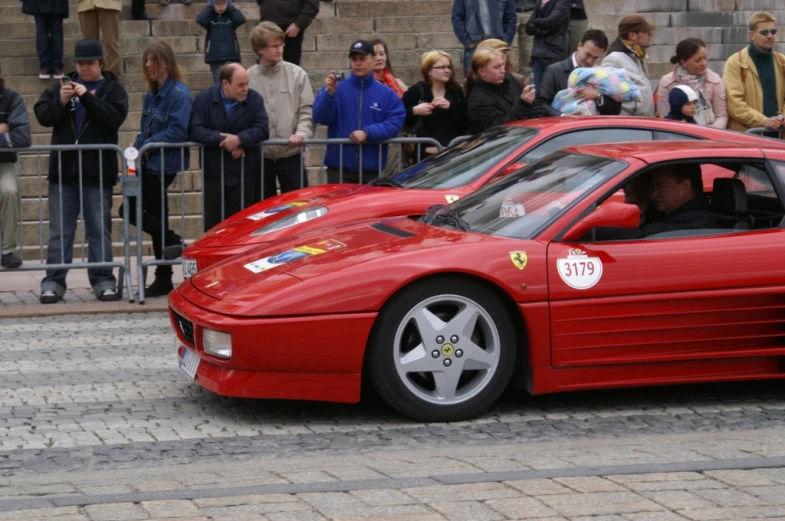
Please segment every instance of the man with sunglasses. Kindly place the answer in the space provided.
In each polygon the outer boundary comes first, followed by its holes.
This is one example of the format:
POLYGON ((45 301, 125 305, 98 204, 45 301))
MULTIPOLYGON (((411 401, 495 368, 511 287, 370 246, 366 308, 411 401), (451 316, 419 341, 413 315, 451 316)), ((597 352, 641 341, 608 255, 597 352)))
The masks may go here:
POLYGON ((776 20, 772 14, 767 12, 757 12, 749 18, 749 37, 751 41, 749 46, 731 56, 725 64, 723 80, 726 87, 729 118, 728 128, 732 130, 743 131, 753 127, 767 127, 775 137, 785 121, 782 115, 785 92, 785 56, 773 51, 777 33, 776 20))

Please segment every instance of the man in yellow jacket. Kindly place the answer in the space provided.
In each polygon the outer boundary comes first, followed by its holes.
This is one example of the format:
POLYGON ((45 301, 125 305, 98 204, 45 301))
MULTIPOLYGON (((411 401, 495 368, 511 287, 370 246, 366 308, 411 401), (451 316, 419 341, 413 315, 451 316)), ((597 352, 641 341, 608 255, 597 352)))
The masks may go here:
POLYGON ((105 50, 105 68, 119 76, 121 72, 121 65, 119 47, 119 23, 122 6, 122 0, 77 0, 77 8, 81 30, 84 37, 99 40, 99 30, 103 38, 102 42, 105 50))
POLYGON ((785 119, 782 115, 783 105, 785 101, 785 55, 773 51, 776 39, 776 20, 773 15, 767 12, 757 12, 749 18, 749 35, 751 42, 748 47, 732 55, 725 64, 723 80, 726 87, 729 118, 728 129, 742 131, 755 127, 765 127, 773 131, 777 131, 785 127, 785 119))

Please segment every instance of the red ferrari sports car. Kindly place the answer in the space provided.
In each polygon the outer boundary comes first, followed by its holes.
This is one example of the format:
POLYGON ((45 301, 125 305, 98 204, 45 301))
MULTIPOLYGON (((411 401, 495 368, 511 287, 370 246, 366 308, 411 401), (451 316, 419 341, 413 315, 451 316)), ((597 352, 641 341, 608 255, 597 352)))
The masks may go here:
POLYGON ((511 172, 554 151, 579 144, 684 139, 740 140, 759 144, 771 141, 763 138, 662 119, 618 117, 564 117, 523 121, 490 130, 443 151, 389 179, 380 180, 378 185, 322 185, 291 192, 265 200, 231 217, 202 236, 185 250, 183 256, 183 273, 186 278, 208 266, 254 247, 298 233, 361 220, 397 216, 423 214, 430 205, 450 203, 511 172))
POLYGON ((180 343, 180 366, 204 388, 225 396, 357 402, 365 380, 395 409, 412 418, 428 421, 457 420, 475 415, 490 407, 508 385, 522 386, 535 394, 591 389, 679 383, 783 378, 785 374, 785 149, 773 142, 771 146, 691 141, 583 145, 553 153, 452 204, 433 209, 420 218, 400 217, 349 224, 250 250, 193 276, 169 295, 171 321, 180 343), (614 200, 620 189, 634 204, 614 200))

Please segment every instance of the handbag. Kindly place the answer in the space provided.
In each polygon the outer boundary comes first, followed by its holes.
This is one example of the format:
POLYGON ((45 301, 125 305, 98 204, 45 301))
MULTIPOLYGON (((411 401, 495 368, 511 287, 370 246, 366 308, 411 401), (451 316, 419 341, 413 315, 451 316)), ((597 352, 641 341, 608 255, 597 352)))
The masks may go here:
MULTIPOLYGON (((401 137, 419 137, 424 128, 424 116, 417 116, 415 123, 408 128, 405 126, 401 133, 401 137)), ((404 165, 409 166, 415 164, 417 161, 417 144, 413 143, 406 143, 403 147, 404 165)), ((422 102, 425 96, 425 92, 422 84, 418 83, 417 86, 420 96, 419 97, 419 102, 422 102)))

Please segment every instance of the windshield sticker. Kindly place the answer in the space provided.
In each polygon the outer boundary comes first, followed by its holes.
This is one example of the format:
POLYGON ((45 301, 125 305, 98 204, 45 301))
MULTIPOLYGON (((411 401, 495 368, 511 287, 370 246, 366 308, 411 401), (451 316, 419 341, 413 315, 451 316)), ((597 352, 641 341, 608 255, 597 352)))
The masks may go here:
POLYGON ((445 195, 445 198, 448 204, 450 204, 456 201, 460 198, 460 195, 445 195))
POLYGON ((270 216, 290 209, 299 207, 304 206, 308 204, 307 202, 293 202, 283 205, 277 206, 259 213, 254 214, 247 217, 249 220, 258 221, 270 216))
POLYGON ((275 267, 301 259, 313 255, 318 255, 333 250, 345 247, 346 245, 339 241, 331 239, 327 239, 310 244, 293 248, 279 253, 244 265, 245 269, 257 274, 275 267))
POLYGON ((588 289, 594 286, 600 281, 603 270, 602 262, 599 257, 589 257, 586 253, 579 249, 575 248, 569 250, 567 258, 559 258, 557 261, 557 270, 563 282, 572 288, 580 290, 588 289))
POLYGON ((527 253, 523 251, 513 251, 509 252, 510 258, 515 267, 520 270, 524 270, 527 265, 528 261, 527 253))
POLYGON ((500 209, 499 218, 516 218, 525 216, 526 214, 524 206, 522 203, 515 203, 509 198, 505 198, 500 209))

